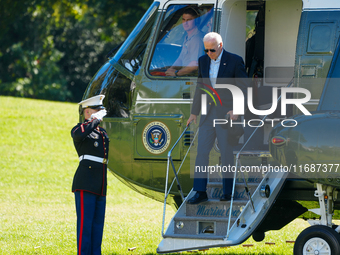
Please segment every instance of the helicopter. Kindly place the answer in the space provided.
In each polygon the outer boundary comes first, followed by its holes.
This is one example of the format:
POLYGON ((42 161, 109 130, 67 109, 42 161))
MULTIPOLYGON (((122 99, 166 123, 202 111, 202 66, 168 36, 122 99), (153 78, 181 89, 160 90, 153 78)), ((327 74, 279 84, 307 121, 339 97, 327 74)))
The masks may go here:
MULTIPOLYGON (((340 123, 339 87, 336 82, 340 75, 339 46, 340 1, 332 0, 260 0, 256 1, 236 0, 168 0, 154 1, 129 36, 98 71, 90 82, 83 96, 83 100, 99 94, 105 94, 104 104, 108 113, 102 123, 111 140, 108 168, 113 175, 130 188, 141 194, 173 207, 177 211, 164 233, 164 216, 162 230, 163 239, 156 252, 163 253, 237 245, 251 236, 257 241, 263 241, 266 231, 279 229, 298 217, 307 217, 311 226, 300 233, 294 245, 294 254, 308 254, 313 251, 328 254, 340 254, 340 229, 331 220, 337 218, 340 205, 337 196, 340 185, 340 136, 338 130, 340 123), (221 174, 215 173, 209 176, 208 191, 209 201, 198 205, 189 205, 186 201, 192 197, 193 172, 197 146, 195 139, 199 128, 194 125, 186 126, 197 81, 197 70, 179 76, 182 65, 173 66, 184 49, 187 32, 182 20, 189 8, 195 11, 194 25, 201 35, 214 31, 222 35, 225 49, 242 57, 245 61, 253 107, 260 111, 272 110, 263 116, 250 111, 245 112, 243 118, 244 134, 234 148, 235 162, 235 173, 232 200, 226 204, 218 203, 221 192, 221 174), (177 68, 177 75, 167 75, 169 68, 177 68), (290 104, 278 104, 282 94, 290 104), (300 107, 288 100, 304 101, 300 107), (177 182, 178 191, 174 188, 177 182)), ((210 154, 210 164, 218 169, 221 161, 217 140, 210 154)), ((199 51, 197 58, 204 54, 199 51)))

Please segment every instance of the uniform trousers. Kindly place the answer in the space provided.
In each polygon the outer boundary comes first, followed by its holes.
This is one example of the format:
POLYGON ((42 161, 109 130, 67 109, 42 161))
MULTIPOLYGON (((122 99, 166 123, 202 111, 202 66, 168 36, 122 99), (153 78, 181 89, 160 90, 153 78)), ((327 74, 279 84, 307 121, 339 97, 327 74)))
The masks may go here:
MULTIPOLYGON (((207 172, 196 172, 196 166, 198 166, 202 169, 208 169, 209 163, 209 154, 214 144, 217 136, 218 145, 221 155, 221 159, 222 167, 225 166, 226 167, 230 166, 230 170, 234 164, 233 147, 227 143, 228 132, 227 129, 218 124, 213 127, 213 120, 218 118, 216 112, 216 108, 213 107, 207 114, 203 123, 200 127, 198 136, 197 155, 195 163, 194 183, 193 188, 194 191, 201 191, 206 192, 207 180, 207 172)), ((225 195, 232 193, 233 176, 233 172, 222 172, 223 182, 223 191, 225 195)))
POLYGON ((77 255, 101 255, 101 247, 104 225, 106 202, 106 196, 102 196, 81 190, 74 192, 75 196, 75 201, 77 217, 77 255))

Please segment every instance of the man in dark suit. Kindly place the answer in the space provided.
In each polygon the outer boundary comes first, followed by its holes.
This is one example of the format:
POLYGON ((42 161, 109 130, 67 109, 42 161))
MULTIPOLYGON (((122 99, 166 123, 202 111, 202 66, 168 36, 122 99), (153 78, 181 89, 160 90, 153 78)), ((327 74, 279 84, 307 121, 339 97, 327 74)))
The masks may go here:
MULTIPOLYGON (((228 89, 222 88, 214 89, 216 83, 221 84, 230 84, 235 85, 241 89, 246 96, 247 83, 246 80, 247 75, 245 69, 243 59, 239 56, 228 52, 223 49, 223 42, 221 36, 214 31, 205 35, 203 42, 207 54, 199 58, 198 69, 198 82, 195 93, 190 117, 187 122, 188 126, 193 120, 195 124, 201 109, 201 95, 210 93, 218 103, 216 105, 211 97, 207 94, 207 106, 206 114, 202 113, 199 124, 200 128, 198 138, 198 144, 197 155, 195 165, 201 167, 209 167, 209 154, 217 137, 219 147, 221 154, 221 160, 222 166, 233 166, 234 162, 233 150, 232 146, 227 143, 228 133, 227 129, 221 125, 212 126, 214 119, 225 119, 228 114, 231 120, 237 120, 238 116, 233 114, 233 98, 231 93, 228 89)), ((195 168, 194 185, 193 190, 197 192, 187 203, 196 204, 208 200, 206 191, 207 179, 207 172, 196 172, 196 167, 195 168)), ((223 173, 223 195, 220 201, 227 201, 231 199, 232 187, 232 178, 225 177, 232 177, 231 173, 223 173)))
POLYGON ((79 159, 79 165, 73 179, 72 190, 75 195, 75 199, 77 218, 77 246, 78 250, 77 255, 100 255, 104 224, 106 203, 107 179, 107 169, 109 146, 109 138, 104 128, 98 126, 107 112, 102 104, 105 95, 99 95, 87 99, 79 103, 80 107, 80 115, 84 114, 85 120, 83 123, 79 123, 71 129, 71 134, 79 159))

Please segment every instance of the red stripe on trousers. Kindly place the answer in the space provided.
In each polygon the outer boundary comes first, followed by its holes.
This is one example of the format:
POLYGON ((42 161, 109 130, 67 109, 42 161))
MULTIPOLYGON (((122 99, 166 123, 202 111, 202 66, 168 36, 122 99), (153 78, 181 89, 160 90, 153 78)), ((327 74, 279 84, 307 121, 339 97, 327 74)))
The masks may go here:
POLYGON ((81 189, 80 194, 80 199, 81 215, 81 222, 79 238, 79 249, 78 254, 81 255, 82 239, 83 230, 84 214, 84 203, 83 196, 83 192, 81 189))

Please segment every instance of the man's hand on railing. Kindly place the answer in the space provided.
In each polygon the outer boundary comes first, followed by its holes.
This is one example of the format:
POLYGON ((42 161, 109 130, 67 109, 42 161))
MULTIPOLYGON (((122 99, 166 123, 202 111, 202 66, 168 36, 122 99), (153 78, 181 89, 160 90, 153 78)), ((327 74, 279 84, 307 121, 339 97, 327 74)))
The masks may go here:
POLYGON ((187 126, 186 124, 187 127, 193 120, 196 125, 197 123, 197 115, 191 114, 187 122, 187 126))
POLYGON ((236 121, 238 119, 238 115, 234 115, 233 112, 233 110, 231 110, 226 114, 230 116, 230 119, 236 121))

